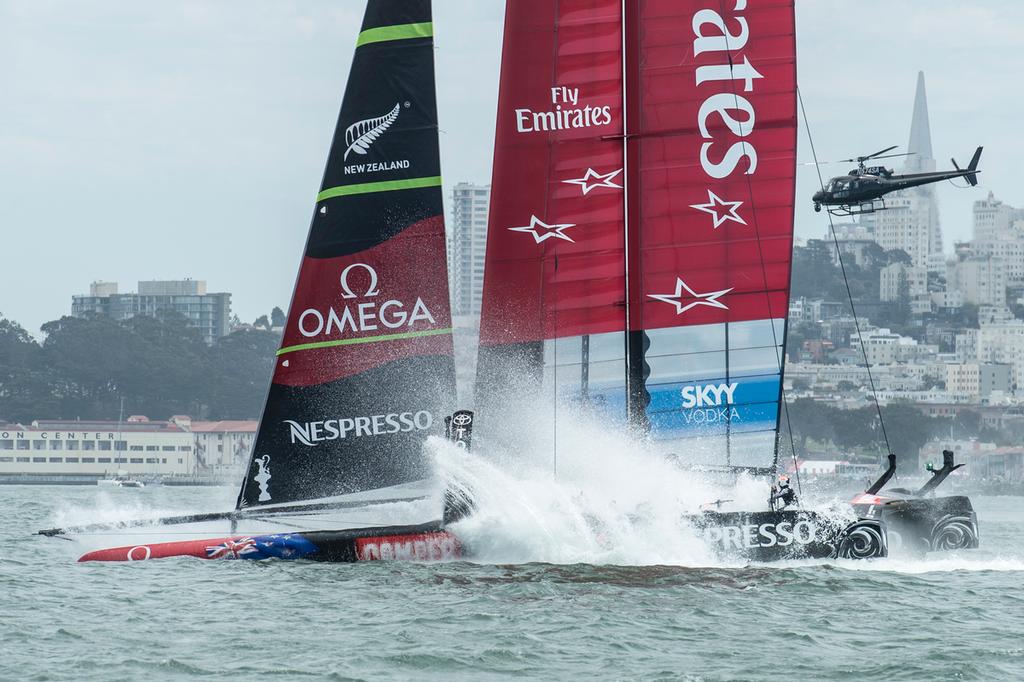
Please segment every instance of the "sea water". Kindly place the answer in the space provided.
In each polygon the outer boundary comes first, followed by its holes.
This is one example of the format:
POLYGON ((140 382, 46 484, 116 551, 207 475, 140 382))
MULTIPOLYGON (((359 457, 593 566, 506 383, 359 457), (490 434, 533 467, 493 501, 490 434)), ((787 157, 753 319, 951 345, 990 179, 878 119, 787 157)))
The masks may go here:
POLYGON ((693 680, 830 679, 1024 679, 1024 497, 974 497, 983 541, 980 550, 868 561, 799 561, 764 566, 717 560, 700 539, 679 526, 678 517, 713 499, 733 499, 737 508, 764 505, 764 484, 757 481, 711 482, 606 434, 580 432, 552 460, 551 453, 468 454, 434 440, 429 446, 439 478, 473 489, 477 509, 454 529, 475 554, 472 560, 437 564, 204 561, 187 558, 128 564, 77 564, 84 543, 32 535, 35 529, 61 524, 230 509, 237 491, 225 488, 104 489, 89 487, 0 486, 0 680, 15 680, 312 679, 637 679, 693 680))

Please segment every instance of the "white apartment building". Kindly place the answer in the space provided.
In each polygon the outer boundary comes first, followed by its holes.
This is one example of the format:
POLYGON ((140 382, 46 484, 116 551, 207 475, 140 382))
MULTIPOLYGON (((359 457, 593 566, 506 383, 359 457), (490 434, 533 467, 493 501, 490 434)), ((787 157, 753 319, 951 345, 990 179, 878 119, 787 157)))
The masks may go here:
POLYGON ((450 284, 453 316, 478 316, 480 312, 485 258, 490 192, 490 185, 478 185, 462 182, 452 188, 449 251, 450 284))
POLYGON ((885 328, 881 328, 862 332, 861 337, 851 334, 850 343, 852 349, 866 354, 867 362, 873 367, 877 365, 889 365, 904 362, 923 361, 935 357, 938 352, 938 347, 931 345, 918 343, 915 339, 896 334, 885 328))
POLYGON ((975 241, 999 241, 1012 231, 1015 222, 1024 220, 1024 209, 1019 209, 1005 204, 1001 201, 994 198, 994 194, 990 191, 986 199, 974 202, 973 209, 973 236, 975 241))
POLYGON ((924 377, 933 377, 937 369, 932 365, 884 365, 871 368, 871 376, 869 381, 868 369, 863 366, 805 363, 790 363, 786 370, 786 379, 788 383, 801 379, 818 388, 837 387, 840 382, 847 382, 866 390, 873 380, 876 390, 903 393, 920 390, 924 377), (909 369, 915 369, 920 371, 905 371, 909 369))
POLYGON ((1024 209, 1018 209, 996 200, 990 191, 987 199, 974 202, 973 210, 974 236, 971 246, 973 253, 979 257, 998 258, 1003 263, 1007 285, 1024 283, 1024 209))
POLYGON ((938 214, 937 205, 932 195, 912 190, 890 194, 885 199, 887 210, 873 214, 875 240, 885 250, 901 249, 911 257, 913 266, 927 269, 933 249, 934 234, 938 229, 938 214))
POLYGON ((1012 368, 1012 384, 1014 390, 1024 384, 1024 321, 1015 319, 990 321, 982 319, 977 334, 977 361, 982 363, 997 364, 1009 364, 1012 368))
POLYGON ((947 290, 943 291, 931 292, 930 297, 932 305, 937 308, 954 309, 961 308, 964 304, 964 298, 962 293, 958 290, 947 290))
POLYGON ((1006 303, 1006 292, 1007 280, 1004 262, 999 258, 973 256, 952 263, 947 272, 947 289, 960 291, 964 302, 982 306, 1004 307, 1006 303))
POLYGON ((927 295, 928 273, 926 268, 902 263, 893 263, 880 269, 880 280, 879 297, 882 302, 897 302, 907 296, 912 299, 927 295))
POLYGON ((1006 394, 1010 392, 1012 379, 1012 366, 1003 364, 959 363, 954 364, 946 364, 946 390, 951 396, 965 398, 973 402, 977 402, 994 394, 1006 394))
POLYGON ((176 417, 172 420, 185 426, 193 436, 198 469, 205 474, 222 477, 230 477, 243 472, 248 463, 258 427, 258 421, 252 420, 198 421, 191 420, 186 417, 176 417))
POLYGON ((957 362, 964 363, 976 361, 978 357, 978 330, 968 328, 955 335, 955 355, 957 362))
POLYGON ((231 316, 230 293, 207 293, 205 280, 138 281, 138 293, 118 293, 118 282, 92 282, 88 295, 72 295, 72 316, 101 315, 117 320, 127 320, 137 315, 156 316, 164 311, 175 311, 188 319, 190 325, 198 329, 208 345, 229 333, 231 316))

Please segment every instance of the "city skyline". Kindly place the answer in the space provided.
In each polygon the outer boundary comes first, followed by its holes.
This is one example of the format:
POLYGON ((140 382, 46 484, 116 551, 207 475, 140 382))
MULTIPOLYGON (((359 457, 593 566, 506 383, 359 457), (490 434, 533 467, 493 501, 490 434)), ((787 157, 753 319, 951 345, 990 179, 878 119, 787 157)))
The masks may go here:
MULTIPOLYGON (((0 53, 8 57, 0 78, 11 104, 0 115, 0 185, 6 190, 0 213, 9 252, 36 256, 9 263, 0 276, 2 290, 23 292, 0 301, 0 312, 39 336, 39 324, 67 313, 69 297, 88 281, 204 278, 213 289, 231 291, 239 318, 251 321, 272 304, 286 308, 361 17, 361 2, 339 7, 327 2, 258 4, 181 2, 160 10, 127 3, 82 3, 68 8, 52 3, 0 2, 0 53), (39 258, 48 266, 45 286, 39 279, 39 258)), ((1008 1, 966 8, 952 2, 908 2, 896 7, 869 0, 861 10, 884 12, 892 21, 860 26, 858 35, 834 30, 832 11, 822 3, 800 3, 797 8, 800 84, 820 160, 832 160, 907 142, 917 71, 926 73, 934 154, 941 166, 985 143, 980 189, 937 188, 946 248, 970 236, 970 206, 990 191, 1011 206, 1024 203, 1011 171, 1024 146, 1010 132, 1017 97, 1005 87, 1022 66, 1013 29, 1024 10, 1008 1), (905 27, 899 37, 890 33, 892 24, 905 27)), ((446 200, 454 183, 489 183, 503 3, 462 4, 438 2, 435 8, 439 102, 446 200)), ((797 236, 818 236, 824 226, 805 200, 818 182, 812 166, 800 166, 797 190, 797 236)), ((811 160, 801 119, 799 162, 811 160)), ((822 167, 825 176, 847 170, 841 165, 822 167)))

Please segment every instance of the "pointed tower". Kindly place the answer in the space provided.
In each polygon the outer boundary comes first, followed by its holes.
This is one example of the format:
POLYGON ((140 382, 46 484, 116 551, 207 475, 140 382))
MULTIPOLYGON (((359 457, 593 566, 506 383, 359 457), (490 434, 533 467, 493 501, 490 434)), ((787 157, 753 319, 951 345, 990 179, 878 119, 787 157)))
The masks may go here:
POLYGON ((912 154, 908 159, 905 166, 906 172, 930 172, 935 170, 936 166, 932 151, 932 149, 924 72, 919 72, 917 80, 913 114, 907 151, 912 154))
MULTIPOLYGON (((902 249, 911 256, 914 266, 937 272, 944 271, 943 245, 937 200, 933 186, 926 186, 895 192, 886 197, 887 210, 875 214, 873 221, 876 241, 885 249, 902 249)), ((911 155, 907 157, 903 169, 904 174, 935 171, 936 163, 933 155, 924 74, 919 72, 917 82, 911 127, 907 150, 911 155)))

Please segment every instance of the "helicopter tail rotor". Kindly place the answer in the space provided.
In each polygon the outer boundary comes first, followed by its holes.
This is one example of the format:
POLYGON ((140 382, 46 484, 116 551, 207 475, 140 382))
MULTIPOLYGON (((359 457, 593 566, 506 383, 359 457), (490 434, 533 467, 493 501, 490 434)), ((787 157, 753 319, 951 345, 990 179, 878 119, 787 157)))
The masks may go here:
POLYGON ((977 174, 978 170, 977 169, 982 151, 984 147, 978 147, 975 152, 970 162, 966 171, 960 168, 955 159, 951 159, 952 162, 957 171, 965 173, 964 177, 972 187, 978 185, 977 174))

